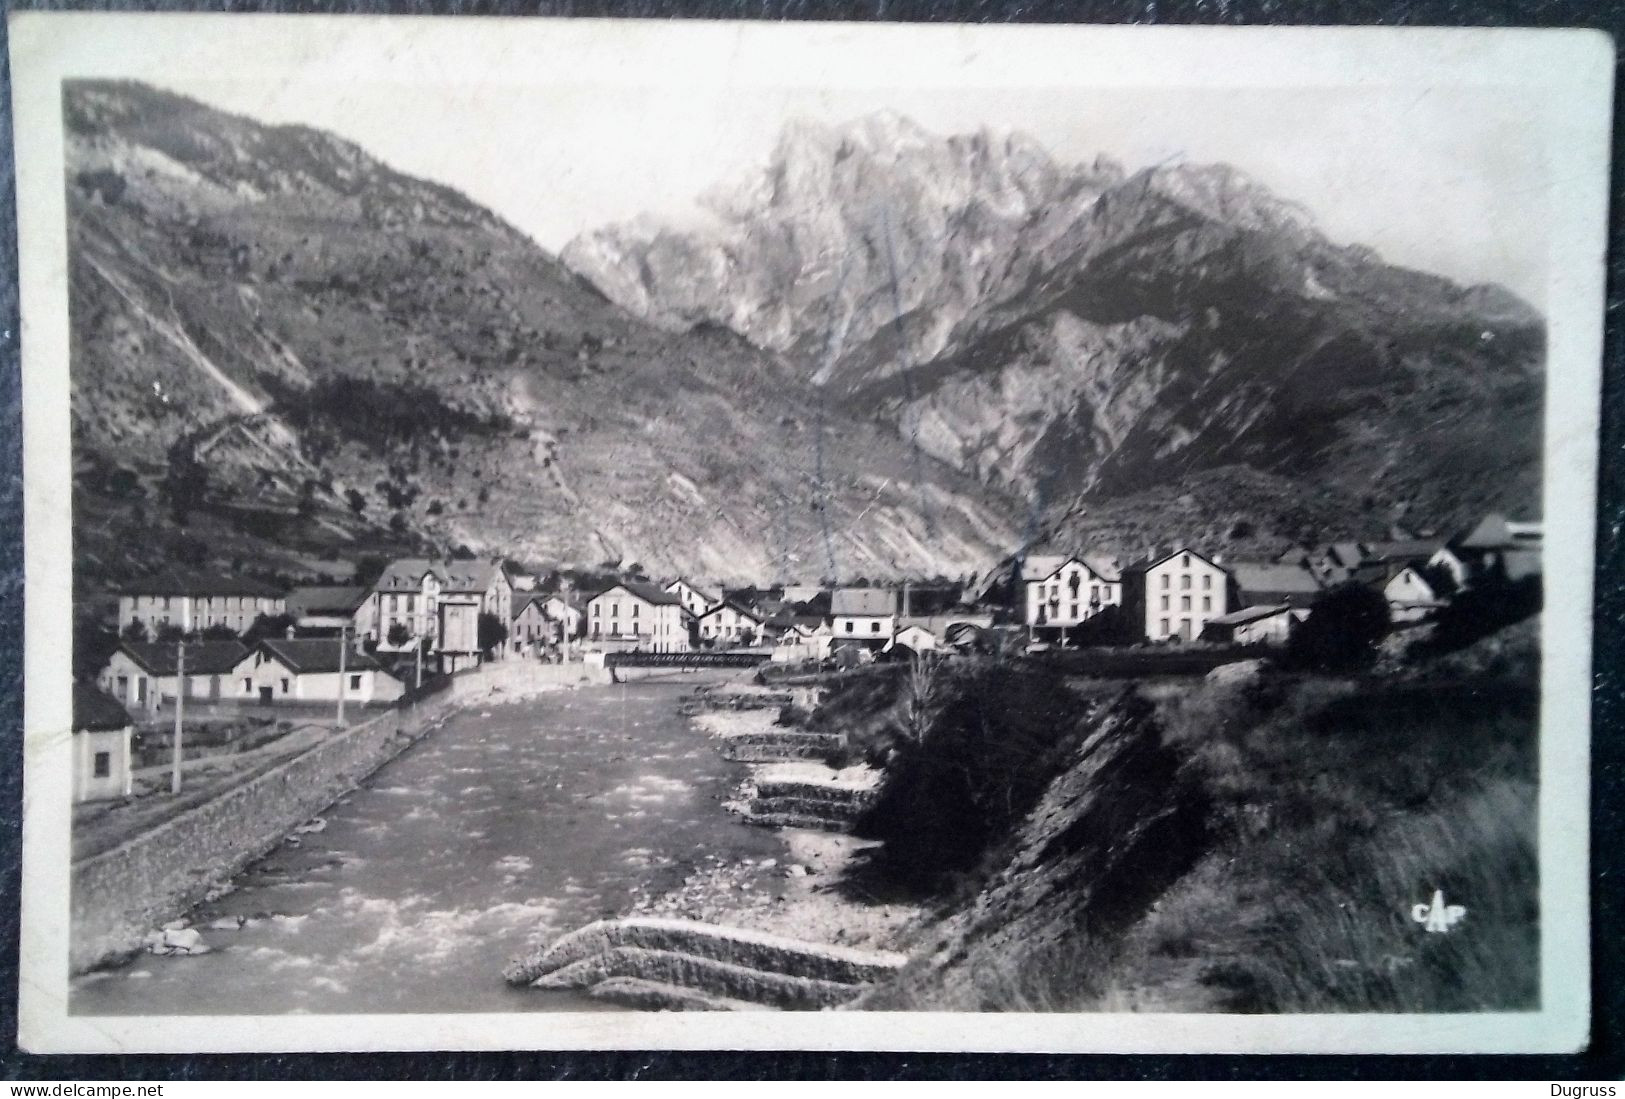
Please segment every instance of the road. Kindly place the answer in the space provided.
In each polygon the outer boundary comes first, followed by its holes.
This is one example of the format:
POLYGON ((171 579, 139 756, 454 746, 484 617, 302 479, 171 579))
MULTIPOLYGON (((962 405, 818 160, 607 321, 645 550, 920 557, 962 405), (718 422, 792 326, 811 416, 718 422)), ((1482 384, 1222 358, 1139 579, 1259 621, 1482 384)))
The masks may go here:
POLYGON ((767 858, 783 853, 771 832, 742 824, 721 806, 742 768, 726 761, 676 711, 677 700, 701 681, 691 674, 670 682, 648 681, 555 693, 526 702, 463 711, 325 813, 319 830, 302 833, 241 876, 234 891, 205 906, 194 918, 213 953, 194 957, 142 956, 130 965, 74 980, 70 1009, 75 1015, 599 1010, 605 1006, 572 993, 509 989, 499 976, 508 957, 584 923, 620 912, 641 896, 661 893, 713 858, 767 858))

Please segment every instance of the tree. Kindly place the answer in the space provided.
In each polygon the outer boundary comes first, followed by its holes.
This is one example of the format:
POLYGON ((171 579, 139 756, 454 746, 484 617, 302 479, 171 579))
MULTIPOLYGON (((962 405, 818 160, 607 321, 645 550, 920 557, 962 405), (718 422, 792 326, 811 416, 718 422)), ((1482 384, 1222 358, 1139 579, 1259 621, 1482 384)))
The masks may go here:
POLYGON ((405 623, 400 621, 394 621, 387 632, 387 640, 391 646, 398 649, 406 645, 412 637, 411 631, 405 623))
POLYGON ((112 629, 93 621, 76 622, 73 637, 74 676, 82 681, 93 679, 105 666, 119 646, 119 637, 112 629))
POLYGON ((141 643, 148 640, 148 632, 144 623, 138 619, 131 619, 120 635, 123 640, 136 643, 141 643))
POLYGON ((206 627, 199 635, 201 640, 235 640, 238 636, 235 630, 225 624, 217 624, 206 627))
POLYGON ((366 497, 355 488, 351 488, 346 491, 346 498, 352 513, 359 516, 363 513, 366 507, 366 497))
POLYGON ((164 494, 176 523, 185 526, 192 510, 202 505, 208 488, 208 471, 206 466, 196 458, 189 439, 183 438, 172 445, 168 452, 168 464, 163 485, 164 494))
POLYGON ((488 656, 508 639, 509 632, 508 625, 498 616, 489 612, 481 612, 478 621, 478 642, 481 652, 488 656))
POLYGON ((1328 671, 1349 671, 1369 666, 1374 661, 1378 644, 1386 635, 1390 627, 1389 606, 1381 593, 1363 584, 1349 582, 1338 586, 1321 595, 1312 606, 1308 619, 1293 633, 1289 654, 1294 661, 1310 668, 1328 671))
POLYGON ((246 641, 253 643, 265 638, 278 637, 285 637, 290 629, 296 627, 295 619, 290 614, 267 615, 259 614, 244 635, 246 641))
POLYGON ((159 643, 174 643, 187 639, 187 633, 179 625, 172 623, 163 623, 158 628, 155 641, 159 643))

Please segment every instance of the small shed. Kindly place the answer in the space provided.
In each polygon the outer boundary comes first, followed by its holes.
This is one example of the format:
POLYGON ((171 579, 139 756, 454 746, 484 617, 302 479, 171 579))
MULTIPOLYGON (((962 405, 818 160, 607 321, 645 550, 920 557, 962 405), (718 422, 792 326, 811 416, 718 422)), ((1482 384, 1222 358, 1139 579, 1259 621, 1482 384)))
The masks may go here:
POLYGON ((1309 613, 1284 603, 1269 605, 1256 605, 1210 619, 1204 628, 1203 640, 1242 645, 1285 645, 1290 639, 1293 628, 1309 613))
POLYGON ((72 795, 74 802, 112 799, 130 796, 132 789, 131 757, 132 719, 124 707, 102 691, 90 685, 76 683, 73 689, 73 768, 72 795))

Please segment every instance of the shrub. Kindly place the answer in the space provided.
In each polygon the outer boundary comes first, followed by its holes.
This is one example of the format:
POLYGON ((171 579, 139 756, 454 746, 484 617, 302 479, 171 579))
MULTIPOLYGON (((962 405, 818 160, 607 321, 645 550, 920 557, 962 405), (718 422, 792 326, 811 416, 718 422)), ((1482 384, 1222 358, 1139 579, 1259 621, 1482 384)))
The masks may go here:
POLYGON ((1084 709, 1056 674, 988 662, 958 673, 936 689, 940 703, 922 738, 902 740, 887 785, 862 823, 863 832, 886 841, 880 855, 894 879, 922 888, 941 890, 978 865, 993 840, 1006 834, 1028 812, 1056 772, 1059 759, 1072 742, 1084 709))
POLYGON ((1308 619, 1294 632, 1288 652, 1290 661, 1298 666, 1330 671, 1345 671, 1368 667, 1375 661, 1378 644, 1388 632, 1390 624, 1388 603, 1380 592, 1361 584, 1350 582, 1338 586, 1320 596, 1313 605, 1308 619))
POLYGON ((1540 576, 1532 576, 1515 581, 1507 580, 1503 574, 1492 573, 1461 592, 1437 614, 1430 647, 1442 652, 1457 649, 1541 611, 1543 594, 1540 576))

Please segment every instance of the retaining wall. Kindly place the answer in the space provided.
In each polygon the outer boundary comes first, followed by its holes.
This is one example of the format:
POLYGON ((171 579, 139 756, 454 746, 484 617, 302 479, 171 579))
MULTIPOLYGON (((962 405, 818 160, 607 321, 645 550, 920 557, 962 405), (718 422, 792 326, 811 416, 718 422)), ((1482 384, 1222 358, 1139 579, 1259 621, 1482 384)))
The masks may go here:
POLYGON ((415 740, 442 723, 457 703, 450 697, 422 703, 416 710, 390 711, 326 740, 299 756, 116 847, 74 863, 71 869, 70 971, 76 974, 139 950, 145 933, 195 906, 212 889, 276 846, 290 831, 332 803, 415 740))

